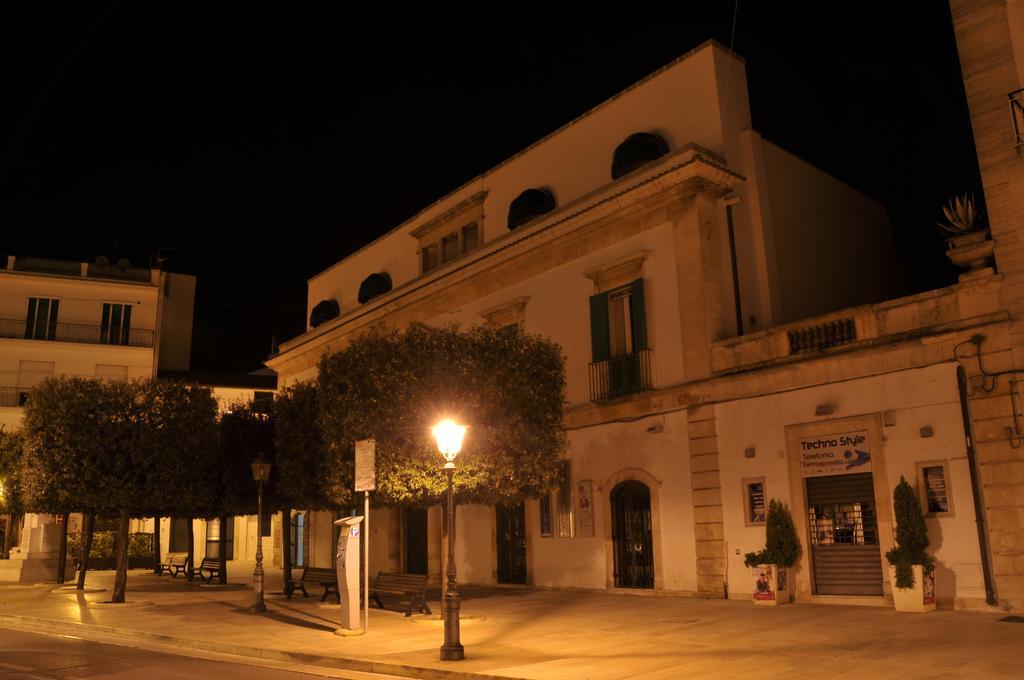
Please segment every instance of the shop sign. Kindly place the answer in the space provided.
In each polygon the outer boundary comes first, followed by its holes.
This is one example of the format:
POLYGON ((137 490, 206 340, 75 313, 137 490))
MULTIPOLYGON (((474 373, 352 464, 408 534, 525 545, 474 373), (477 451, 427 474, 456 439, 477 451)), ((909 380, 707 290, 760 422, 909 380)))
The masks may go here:
POLYGON ((868 430, 860 430, 848 432, 800 439, 798 443, 802 477, 812 477, 867 472, 872 470, 868 430))

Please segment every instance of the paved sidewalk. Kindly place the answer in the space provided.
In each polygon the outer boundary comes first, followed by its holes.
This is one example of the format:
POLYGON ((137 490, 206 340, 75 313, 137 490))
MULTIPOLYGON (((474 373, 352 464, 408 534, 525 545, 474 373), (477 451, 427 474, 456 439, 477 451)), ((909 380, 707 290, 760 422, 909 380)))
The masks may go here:
POLYGON ((903 614, 884 608, 814 605, 763 608, 744 602, 542 590, 468 588, 464 591, 462 633, 466 661, 442 663, 437 657, 442 638, 439 603, 431 603, 435 616, 405 618, 399 613, 371 610, 369 635, 358 637, 335 636, 338 609, 317 604, 317 598, 284 600, 279 570, 269 570, 266 615, 249 614, 251 562, 230 564, 232 587, 207 587, 142 571, 130 572, 127 605, 106 605, 113 572, 90 573, 87 586, 107 590, 82 594, 48 585, 0 585, 0 626, 25 627, 92 638, 146 641, 172 645, 183 650, 205 650, 407 677, 470 678, 489 676, 544 679, 569 678, 810 678, 883 676, 887 678, 1024 678, 1024 624, 999 621, 1006 614, 944 611, 921 615, 903 614))

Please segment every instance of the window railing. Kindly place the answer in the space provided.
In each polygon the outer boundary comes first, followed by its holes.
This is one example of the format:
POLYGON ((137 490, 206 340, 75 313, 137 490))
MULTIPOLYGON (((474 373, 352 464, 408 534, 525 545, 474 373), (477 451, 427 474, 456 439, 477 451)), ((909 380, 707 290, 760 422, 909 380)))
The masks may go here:
POLYGON ((790 354, 813 351, 820 351, 832 347, 852 342, 857 339, 855 321, 851 318, 846 318, 788 331, 788 337, 790 348, 790 354))
POLYGON ((132 328, 127 330, 114 328, 104 328, 99 325, 92 325, 68 323, 48 324, 44 327, 26 329, 26 320, 10 319, 0 319, 0 338, 35 339, 76 343, 150 347, 154 347, 154 331, 150 329, 142 329, 132 328))
POLYGON ((621 355, 590 364, 590 387, 591 401, 601 401, 652 389, 650 360, 651 350, 646 349, 640 351, 621 355))
POLYGON ((1012 92, 1008 94, 1011 115, 1015 136, 1015 148, 1020 149, 1024 144, 1024 88, 1012 92))

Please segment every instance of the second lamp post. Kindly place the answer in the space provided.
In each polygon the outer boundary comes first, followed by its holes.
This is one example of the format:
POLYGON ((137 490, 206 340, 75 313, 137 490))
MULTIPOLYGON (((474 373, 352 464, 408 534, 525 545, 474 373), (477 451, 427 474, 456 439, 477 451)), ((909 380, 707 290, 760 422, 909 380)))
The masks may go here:
POLYGON ((448 542, 446 580, 442 601, 442 608, 444 628, 444 643, 440 650, 440 660, 464 660, 464 649, 460 641, 459 617, 460 605, 460 597, 457 590, 455 559, 455 534, 453 488, 454 460, 460 450, 466 429, 450 420, 445 420, 434 427, 432 431, 440 451, 446 461, 444 468, 447 478, 447 518, 448 542))
POLYGON ((269 478, 272 465, 259 460, 251 464, 253 476, 258 485, 257 538, 256 564, 253 577, 254 591, 254 598, 252 609, 253 613, 261 613, 266 611, 264 600, 264 577, 262 543, 264 515, 263 508, 263 490, 264 484, 269 478))

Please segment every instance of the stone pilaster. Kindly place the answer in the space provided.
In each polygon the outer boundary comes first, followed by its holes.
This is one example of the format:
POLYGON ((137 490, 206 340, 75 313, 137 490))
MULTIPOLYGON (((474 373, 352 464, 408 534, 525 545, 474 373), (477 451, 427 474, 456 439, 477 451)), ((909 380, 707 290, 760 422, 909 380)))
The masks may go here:
POLYGON ((724 597, 724 588, 726 561, 717 433, 713 405, 689 407, 688 411, 688 431, 689 439, 692 499, 694 510, 696 553, 697 592, 703 596, 724 597))

